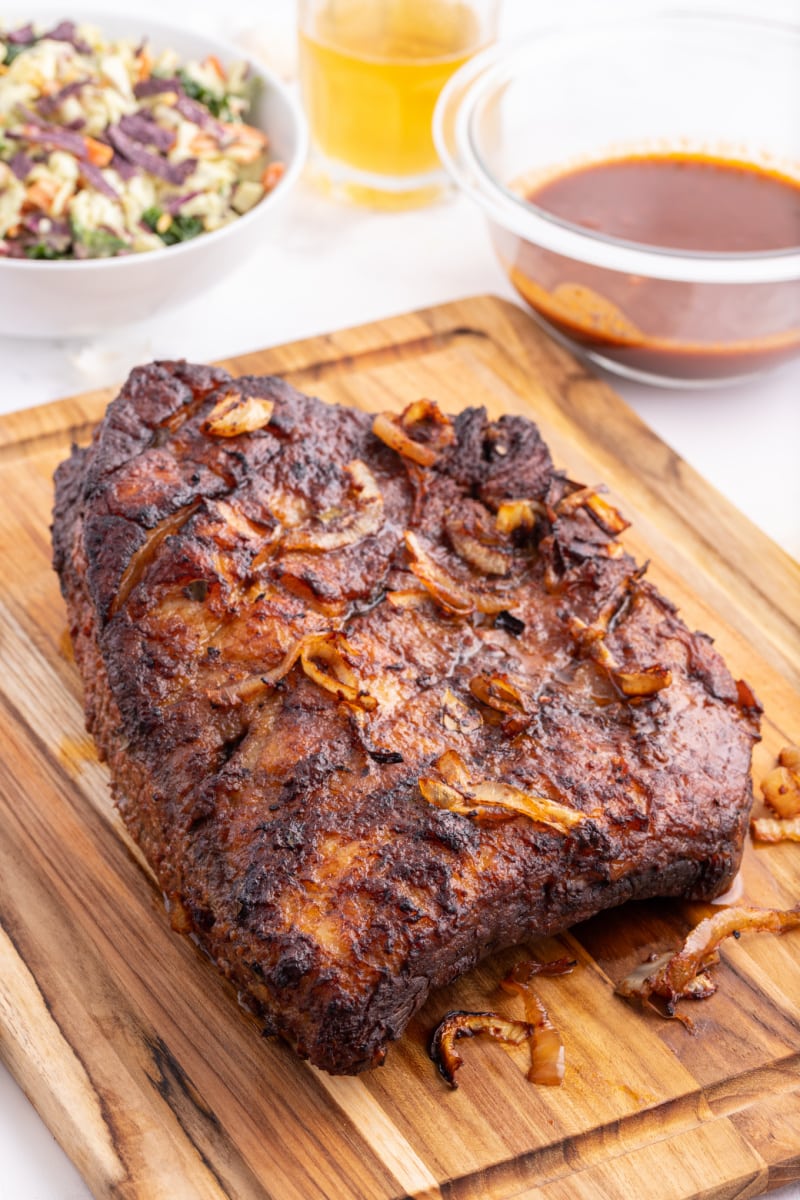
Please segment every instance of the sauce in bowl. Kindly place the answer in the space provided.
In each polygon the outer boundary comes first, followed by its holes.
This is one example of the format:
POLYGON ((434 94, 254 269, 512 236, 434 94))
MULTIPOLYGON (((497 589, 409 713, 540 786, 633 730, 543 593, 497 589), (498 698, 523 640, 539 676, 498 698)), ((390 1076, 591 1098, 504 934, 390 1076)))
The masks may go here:
MULTIPOLYGON (((497 246, 518 292, 548 323, 571 339, 639 374, 699 380, 747 375, 795 354, 800 346, 800 286, 795 280, 784 283, 697 284, 635 276, 581 263, 494 229, 497 246)), ((800 245, 800 180, 753 164, 704 155, 675 152, 619 158, 587 164, 550 176, 524 191, 525 200, 555 218, 603 236, 646 247, 691 254, 754 254, 796 250, 800 245)))

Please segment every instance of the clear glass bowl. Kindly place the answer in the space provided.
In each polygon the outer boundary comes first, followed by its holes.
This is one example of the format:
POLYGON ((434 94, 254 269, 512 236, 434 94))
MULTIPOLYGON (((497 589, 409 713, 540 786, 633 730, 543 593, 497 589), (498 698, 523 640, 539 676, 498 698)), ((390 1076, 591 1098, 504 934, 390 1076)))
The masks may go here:
POLYGON ((693 386, 749 377, 800 353, 800 228, 795 246, 780 251, 737 253, 686 252, 636 244, 564 221, 525 199, 534 183, 578 167, 635 154, 693 153, 758 165, 800 182, 800 26, 754 18, 737 18, 691 12, 673 12, 543 33, 515 47, 497 47, 465 65, 444 88, 433 120, 437 150, 456 185, 476 201, 487 216, 496 253, 514 286, 550 331, 604 367, 649 382, 693 386))

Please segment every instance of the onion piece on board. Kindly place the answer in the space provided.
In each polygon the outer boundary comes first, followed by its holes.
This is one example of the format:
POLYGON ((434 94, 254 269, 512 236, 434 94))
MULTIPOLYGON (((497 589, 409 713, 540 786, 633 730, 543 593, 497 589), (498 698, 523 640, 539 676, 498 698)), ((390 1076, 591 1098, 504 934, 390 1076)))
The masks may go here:
POLYGON ((751 834, 754 840, 768 844, 775 844, 785 841, 800 842, 800 816, 790 818, 756 818, 751 821, 751 834))
POLYGON ((667 1016, 675 1016, 676 1001, 684 998, 704 999, 716 992, 716 985, 705 972, 718 960, 717 947, 726 938, 750 931, 783 933, 800 925, 800 908, 785 911, 739 906, 720 910, 700 922, 689 934, 680 950, 673 954, 668 953, 652 961, 642 964, 619 983, 616 990, 623 997, 648 1003, 653 995, 665 999, 667 1016))
POLYGON ((545 1086, 560 1086, 563 1081, 565 1066, 565 1052, 560 1034, 550 1020, 545 1006, 530 985, 530 980, 536 975, 558 976, 571 972, 576 965, 574 960, 564 958, 548 962, 529 960, 518 963, 500 985, 504 991, 521 996, 524 1002, 526 1020, 534 1029, 530 1042, 531 1061, 528 1076, 530 1082, 545 1086))
POLYGON ((800 748, 789 745, 781 750, 778 759, 778 765, 765 776, 761 784, 761 788, 765 802, 777 816, 784 818, 792 818, 800 815, 800 748))
POLYGON ((529 1023, 504 1018, 495 1012, 476 1012, 452 1011, 445 1016, 434 1032, 430 1047, 430 1056, 442 1076, 453 1089, 459 1087, 455 1075, 463 1063, 463 1059, 456 1049, 455 1044, 457 1040, 484 1034, 507 1045, 520 1045, 531 1037, 534 1028, 529 1023))

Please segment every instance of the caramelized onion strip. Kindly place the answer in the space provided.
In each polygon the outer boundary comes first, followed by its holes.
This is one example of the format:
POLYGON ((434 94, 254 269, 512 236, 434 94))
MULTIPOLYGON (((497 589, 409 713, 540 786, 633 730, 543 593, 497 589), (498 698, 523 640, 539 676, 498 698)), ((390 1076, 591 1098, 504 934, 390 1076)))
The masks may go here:
POLYGON ((423 467, 430 467, 436 462, 438 455, 434 447, 415 441, 389 414, 381 413, 374 418, 372 431, 383 443, 402 456, 423 467))
POLYGON ((200 501, 195 500, 179 509, 159 522, 151 529, 146 532, 146 539, 132 555, 120 579, 118 588, 109 609, 109 616, 113 617, 126 602, 134 589, 142 579, 148 567, 154 560, 160 547, 166 539, 178 533, 199 507, 200 501))
POLYGON ((764 843, 775 844, 785 841, 800 842, 800 816, 788 818, 756 818, 751 821, 751 834, 754 840, 764 843))
POLYGON ((506 576, 512 567, 512 558, 510 554, 494 546, 488 545, 468 530, 464 522, 452 520, 447 523, 447 532, 453 547, 462 560, 487 575, 506 576))
POLYGON ((530 1043, 531 1060, 527 1078, 534 1084, 545 1086, 561 1086, 565 1070, 565 1054, 563 1042, 557 1029, 551 1022, 546 1008, 537 994, 530 985, 531 977, 540 974, 556 976, 571 972, 575 965, 574 961, 563 958, 547 963, 532 960, 519 963, 501 983, 501 988, 507 992, 521 996, 524 1002, 526 1021, 534 1028, 530 1043))
POLYGON ((311 635, 303 640, 299 656, 303 670, 310 679, 325 690, 367 711, 373 711, 377 706, 377 701, 362 689, 359 677, 346 660, 354 655, 353 649, 341 633, 334 632, 325 634, 311 635))
POLYGON ((434 805, 479 821, 508 820, 521 815, 565 834, 589 819, 589 815, 500 781, 471 782, 465 765, 456 751, 450 749, 436 761, 435 766, 443 778, 421 777, 418 781, 418 787, 424 799, 434 805))
POLYGON ((400 609, 418 608, 424 603, 429 600, 430 593, 425 589, 419 589, 413 588, 390 591, 386 593, 386 601, 394 607, 400 609))
POLYGON ((612 680, 625 697, 650 696, 670 685, 672 681, 672 674, 670 670, 658 664, 654 664, 636 672, 628 672, 612 669, 610 673, 612 680))
POLYGON ((219 437, 232 437, 262 429, 269 424, 274 408, 274 401, 255 396, 243 396, 239 391, 229 391, 217 401, 200 427, 203 433, 219 437))
POLYGON ((483 718, 477 708, 469 706, 448 687, 444 693, 442 707, 442 726, 450 732, 457 732, 467 735, 474 733, 483 723, 483 718))
POLYGON ((410 569, 445 612, 455 616, 470 616, 473 612, 496 613, 509 608, 509 596, 502 598, 481 593, 457 581, 446 571, 436 563, 413 531, 406 531, 405 542, 411 560, 410 569))
POLYGON ((787 746, 780 751, 778 765, 765 776, 761 784, 761 789, 765 802, 779 818, 791 818, 800 816, 800 749, 796 746, 787 746))
POLYGON ((704 999, 717 989, 705 972, 717 959, 716 948, 726 938, 750 931, 783 933, 800 925, 800 908, 784 911, 741 906, 721 909, 698 924, 688 936, 679 952, 664 955, 655 961, 644 963, 619 983, 616 990, 621 996, 647 1002, 654 994, 667 1001, 667 1015, 674 1016, 674 1005, 682 998, 704 999))
POLYGON ((520 1045, 531 1037, 534 1028, 528 1023, 504 1018, 495 1012, 476 1012, 454 1011, 446 1015, 435 1030, 430 1044, 430 1056, 444 1079, 454 1090, 458 1085, 455 1074, 463 1064, 463 1058, 457 1051, 455 1043, 459 1039, 485 1035, 508 1045, 520 1045))
POLYGON ((516 687, 503 674, 496 674, 490 675, 482 674, 472 678, 469 683, 469 689, 473 696, 482 703, 500 712, 514 716, 525 715, 526 709, 524 698, 516 687))
POLYGON ((351 509, 327 523, 320 519, 312 526, 304 526, 286 531, 281 541, 281 550, 320 553, 342 548, 360 541, 378 532, 382 526, 384 513, 383 498, 372 473, 363 461, 353 460, 344 468, 350 477, 348 504, 351 509))
POLYGON ((546 512, 545 508, 540 502, 522 499, 504 501, 499 505, 496 515, 496 525, 499 532, 504 535, 508 535, 522 529, 529 531, 533 529, 535 525, 537 514, 546 512))
POLYGON ((310 634, 296 642, 275 667, 250 677, 224 693, 229 700, 248 701, 264 691, 272 688, 287 676, 298 661, 307 677, 325 690, 366 711, 373 711, 377 706, 377 701, 363 689, 360 679, 348 660, 354 657, 353 649, 342 634, 334 631, 330 633, 310 634))
POLYGON ((455 441, 455 433, 451 420, 433 401, 422 399, 411 403, 398 418, 382 412, 375 417, 372 428, 373 434, 403 457, 421 467, 431 467, 437 460, 439 451, 455 441), (433 436, 428 442, 414 440, 409 431, 423 422, 433 426, 433 436))

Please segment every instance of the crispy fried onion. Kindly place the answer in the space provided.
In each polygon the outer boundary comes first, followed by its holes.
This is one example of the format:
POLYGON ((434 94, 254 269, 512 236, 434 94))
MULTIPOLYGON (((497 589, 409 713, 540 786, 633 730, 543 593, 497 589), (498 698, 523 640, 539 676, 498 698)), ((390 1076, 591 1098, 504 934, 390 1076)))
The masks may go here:
POLYGON ((513 716, 526 715, 526 709, 525 700, 519 691, 504 674, 496 673, 491 675, 481 674, 472 678, 469 683, 469 689, 473 696, 482 703, 500 712, 513 716))
POLYGON ((778 765, 766 775, 760 786, 765 802, 776 816, 751 820, 751 834, 755 840, 772 844, 784 841, 800 841, 800 747, 791 744, 781 750, 778 757, 778 765))
POLYGON ((500 985, 504 991, 521 996, 524 1002, 526 1022, 534 1028, 530 1041, 530 1053, 531 1057, 528 1079, 535 1084, 547 1086, 560 1086, 563 1081, 565 1066, 565 1055, 563 1043, 557 1030, 550 1020, 545 1006, 530 985, 530 980, 536 975, 557 976, 570 973, 576 965, 574 960, 564 958, 547 962, 528 960, 518 963, 500 985))
POLYGON ((429 594, 427 590, 416 588, 410 588, 390 591, 386 593, 386 600, 393 607, 399 609, 406 609, 417 608, 429 600, 429 594))
POLYGON ((231 390, 217 401, 200 427, 204 433, 220 437, 232 437, 262 429, 269 424, 274 407, 274 401, 255 396, 243 396, 240 392, 231 390))
POLYGON ((800 815, 800 746, 786 746, 779 752, 778 766, 768 773, 762 782, 761 789, 766 803, 779 818, 790 818, 800 815))
POLYGON ((298 640, 275 667, 245 680, 227 693, 228 698, 243 701, 250 700, 266 689, 270 689, 286 677, 299 660, 304 673, 316 684, 339 698, 367 711, 374 711, 378 702, 363 687, 354 666, 357 662, 357 653, 341 632, 333 632, 310 634, 298 640))
POLYGON ((497 530, 492 528, 473 511, 468 511, 466 515, 448 513, 445 523, 445 528, 452 546, 460 558, 485 574, 501 576, 507 575, 513 564, 512 553, 500 547, 500 537, 497 530))
POLYGON ((357 656, 355 650, 341 633, 335 631, 324 634, 310 635, 304 639, 299 655, 302 668, 307 676, 319 686, 337 696, 367 711, 373 711, 377 706, 377 700, 365 691, 352 665, 357 656))
POLYGON ((496 512, 496 526, 499 532, 504 535, 510 535, 518 530, 529 531, 533 530, 538 514, 546 514, 546 507, 540 501, 521 499, 502 501, 496 512))
POLYGON ((675 1006, 680 999, 704 999, 714 994, 718 987, 706 972, 720 959, 716 948, 728 936, 739 937, 743 931, 784 933, 800 925, 800 908, 784 911, 740 906, 721 909, 698 924, 687 937, 681 949, 675 953, 667 953, 642 964, 618 984, 616 991, 626 999, 636 999, 653 1007, 650 997, 657 996, 665 1000, 666 1017, 676 1017, 675 1006))
POLYGON ((151 529, 146 531, 145 541, 132 555, 120 579, 117 591, 109 607, 109 617, 113 617, 126 602, 134 589, 141 581, 150 565, 155 559, 159 549, 166 539, 178 533, 200 506, 200 499, 183 506, 159 522, 151 529))
POLYGON ((591 624, 574 615, 569 618, 569 630, 580 650, 604 669, 614 685, 626 699, 650 697, 672 683, 672 674, 670 669, 660 664, 652 664, 633 671, 622 669, 605 643, 606 636, 627 610, 631 597, 643 571, 638 570, 624 580, 591 624))
POLYGON ((509 608, 509 598, 507 594, 503 597, 483 593, 456 580, 443 568, 436 563, 413 531, 407 531, 404 536, 407 549, 412 560, 410 566, 412 571, 442 609, 449 614, 457 616, 468 616, 477 611, 485 613, 496 613, 509 608))
POLYGON ((432 764, 442 778, 429 777, 419 778, 418 785, 423 798, 431 804, 484 823, 506 821, 521 815, 565 834, 588 819, 589 815, 567 807, 542 796, 535 795, 501 781, 486 781, 472 782, 465 764, 456 751, 449 749, 432 764))
POLYGON ((445 691, 442 706, 442 726, 450 732, 457 732, 467 735, 473 733, 483 725, 483 719, 480 712, 475 708, 468 705, 448 687, 445 691))
POLYGON ((378 532, 383 522, 384 509, 382 496, 372 472, 361 460, 354 460, 344 467, 350 479, 347 509, 319 515, 312 525, 287 530, 281 541, 281 550, 319 553, 334 550, 350 545, 378 532))
POLYGON ((495 1012, 480 1012, 450 1011, 443 1019, 434 1031, 429 1050, 430 1056, 442 1076, 453 1089, 457 1088, 456 1072, 463 1064, 463 1059, 454 1046, 457 1040, 484 1034, 507 1045, 520 1045, 531 1038, 535 1028, 526 1022, 504 1018, 495 1012))
POLYGON ((455 433, 451 419, 441 411, 434 401, 422 399, 409 404, 399 417, 384 413, 378 414, 373 421, 372 432, 385 444, 405 458, 423 467, 431 467, 437 460, 440 451, 455 442, 455 433), (430 436, 426 442, 417 441, 410 435, 415 426, 426 426, 430 436))
POLYGON ((751 834, 754 840, 769 844, 775 844, 786 841, 795 842, 800 842, 800 816, 792 818, 756 818, 751 821, 751 834))
POLYGON ((556 516, 569 515, 581 508, 586 508, 604 532, 613 537, 627 529, 631 525, 613 506, 603 499, 601 493, 608 491, 603 484, 598 486, 580 487, 564 496, 556 505, 554 511, 556 516))

